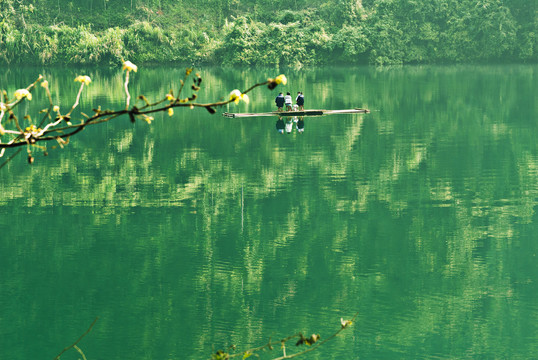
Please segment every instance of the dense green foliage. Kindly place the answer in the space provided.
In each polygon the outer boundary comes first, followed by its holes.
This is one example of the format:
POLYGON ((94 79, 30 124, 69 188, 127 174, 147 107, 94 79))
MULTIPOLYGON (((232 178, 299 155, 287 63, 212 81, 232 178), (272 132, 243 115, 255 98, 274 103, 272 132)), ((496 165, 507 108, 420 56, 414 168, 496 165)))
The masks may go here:
POLYGON ((538 61, 538 6, 536 1, 516 0, 346 0, 311 1, 197 0, 188 2, 173 0, 92 0, 76 2, 72 0, 0 0, 0 61, 7 63, 36 64, 99 64, 116 63, 124 57, 140 63, 165 62, 286 66, 320 65, 337 63, 358 64, 382 64, 503 61, 534 62, 538 61))

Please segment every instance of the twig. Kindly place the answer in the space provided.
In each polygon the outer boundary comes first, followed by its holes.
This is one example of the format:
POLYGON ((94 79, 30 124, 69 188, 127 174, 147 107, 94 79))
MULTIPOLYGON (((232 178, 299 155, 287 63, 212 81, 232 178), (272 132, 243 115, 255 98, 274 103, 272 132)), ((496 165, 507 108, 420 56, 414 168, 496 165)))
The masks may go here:
POLYGON ((82 92, 84 87, 84 83, 81 83, 81 85, 78 92, 75 102, 72 106, 71 110, 66 114, 66 116, 70 116, 72 112, 79 104, 80 99, 81 95, 82 92))
POLYGON ((80 348, 75 345, 73 346, 75 350, 76 350, 80 353, 83 358, 83 360, 87 360, 85 356, 85 355, 80 348))
POLYGON ((96 317, 85 333, 80 336, 73 344, 63 349, 53 360, 58 360, 63 353, 72 348, 74 348, 78 349, 76 346, 92 329, 98 319, 98 317, 96 317))
MULTIPOLYGON (((22 149, 18 149, 15 153, 10 156, 7 160, 0 165, 0 169, 1 169, 8 163, 16 156, 20 153, 22 149)), ((0 155, 2 155, 2 152, 6 149, 2 149, 0 152, 0 155)))
POLYGON ((126 71, 126 75, 124 85, 124 90, 126 94, 126 104, 125 109, 126 111, 129 107, 130 100, 131 96, 128 89, 129 77, 129 75, 130 71, 126 71))

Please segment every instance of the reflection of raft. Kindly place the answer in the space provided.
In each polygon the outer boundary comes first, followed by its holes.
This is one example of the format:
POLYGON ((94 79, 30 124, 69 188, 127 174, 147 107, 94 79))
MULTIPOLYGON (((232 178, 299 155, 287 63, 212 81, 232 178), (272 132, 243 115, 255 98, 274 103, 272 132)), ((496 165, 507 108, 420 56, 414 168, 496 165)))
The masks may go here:
POLYGON ((248 117, 274 116, 317 116, 337 114, 358 113, 367 113, 371 112, 367 109, 363 109, 355 108, 356 109, 333 110, 310 110, 288 111, 277 111, 261 113, 230 113, 226 112, 221 115, 229 118, 248 117))

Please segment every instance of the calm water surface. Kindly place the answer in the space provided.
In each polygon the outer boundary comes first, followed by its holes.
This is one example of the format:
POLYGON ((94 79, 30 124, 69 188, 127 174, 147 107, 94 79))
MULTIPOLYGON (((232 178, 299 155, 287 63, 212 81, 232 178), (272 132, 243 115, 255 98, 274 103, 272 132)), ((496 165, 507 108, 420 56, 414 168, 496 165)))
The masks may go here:
MULTIPOLYGON (((538 199, 538 66, 528 66, 485 66, 316 69, 286 72, 289 82, 283 91, 304 91, 307 108, 370 108, 371 114, 305 118, 305 133, 277 134, 274 118, 229 119, 200 110, 177 110, 173 117, 158 115, 151 126, 141 121, 132 125, 126 117, 85 130, 64 149, 48 149, 48 158, 35 149, 36 164, 29 166, 21 155, 0 170, 0 359, 51 359, 80 336, 98 315, 99 319, 91 333, 78 344, 88 359, 208 359, 213 351, 234 344, 241 350, 301 331, 327 337, 340 328, 340 318, 350 318, 358 311, 355 323, 338 338, 305 357, 309 359, 525 359, 538 357, 538 218, 536 211, 538 199)), ((77 69, 10 69, 0 70, 0 88, 13 92, 43 73, 51 83, 54 101, 67 110, 75 99, 77 69)), ((225 97, 233 88, 243 88, 279 73, 272 70, 227 70, 200 68, 204 86, 199 95, 202 102, 225 97)), ((122 77, 117 70, 87 69, 93 81, 83 96, 80 110, 90 114, 92 107, 123 108, 122 77)), ((153 99, 177 88, 183 69, 141 69, 131 80, 131 92, 153 99)), ((272 109, 275 92, 256 88, 249 104, 234 105, 220 111, 266 111, 272 109)), ((44 95, 37 92, 28 107, 35 117, 44 104, 44 95)), ((72 349, 61 360, 81 358, 72 349)), ((263 359, 282 355, 278 348, 263 359)))

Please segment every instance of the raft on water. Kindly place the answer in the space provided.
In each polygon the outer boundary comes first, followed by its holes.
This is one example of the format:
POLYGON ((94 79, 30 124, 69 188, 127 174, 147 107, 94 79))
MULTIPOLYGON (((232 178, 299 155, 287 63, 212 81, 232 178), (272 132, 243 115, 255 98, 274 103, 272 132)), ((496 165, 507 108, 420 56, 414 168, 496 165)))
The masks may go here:
POLYGON ((332 110, 309 110, 287 111, 278 111, 259 113, 232 113, 224 112, 222 115, 229 118, 250 117, 285 116, 317 116, 337 114, 360 113, 367 113, 371 112, 367 109, 354 108, 356 109, 332 110))

